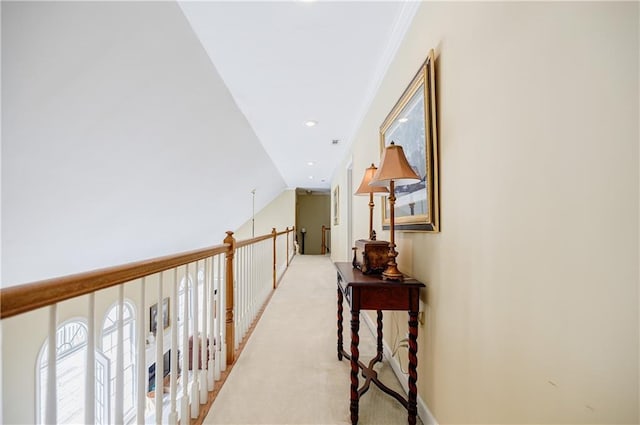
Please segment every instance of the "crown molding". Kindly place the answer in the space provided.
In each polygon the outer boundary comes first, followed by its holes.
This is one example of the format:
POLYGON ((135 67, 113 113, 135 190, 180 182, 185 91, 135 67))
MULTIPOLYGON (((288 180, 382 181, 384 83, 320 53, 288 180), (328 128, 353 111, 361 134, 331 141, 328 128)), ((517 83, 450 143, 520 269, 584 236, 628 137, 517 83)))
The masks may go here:
POLYGON ((346 139, 347 148, 351 146, 356 133, 360 127, 365 116, 368 111, 397 52, 421 4, 420 1, 405 0, 401 9, 394 22, 390 36, 384 50, 376 67, 369 85, 363 102, 360 107, 358 117, 355 121, 350 133, 346 139))

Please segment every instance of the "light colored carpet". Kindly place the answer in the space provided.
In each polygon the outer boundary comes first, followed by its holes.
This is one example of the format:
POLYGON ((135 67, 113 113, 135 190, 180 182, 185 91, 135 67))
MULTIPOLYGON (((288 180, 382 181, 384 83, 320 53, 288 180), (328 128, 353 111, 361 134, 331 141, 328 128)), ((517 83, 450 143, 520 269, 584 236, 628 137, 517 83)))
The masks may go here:
MULTIPOLYGON (((349 400, 350 386, 350 365, 348 360, 338 361, 336 353, 336 271, 329 258, 324 256, 298 256, 294 259, 229 376, 203 423, 208 424, 350 424, 349 400)), ((398 402, 382 392, 372 384, 370 390, 360 399, 359 424, 407 424, 407 412, 398 402)), ((360 343, 360 359, 366 362, 375 355, 375 341, 365 323, 361 320, 360 343)), ((388 364, 384 362, 376 367, 380 378, 386 385, 403 394, 401 387, 388 364)), ((350 330, 347 306, 345 302, 344 339, 345 349, 349 350, 350 330)))

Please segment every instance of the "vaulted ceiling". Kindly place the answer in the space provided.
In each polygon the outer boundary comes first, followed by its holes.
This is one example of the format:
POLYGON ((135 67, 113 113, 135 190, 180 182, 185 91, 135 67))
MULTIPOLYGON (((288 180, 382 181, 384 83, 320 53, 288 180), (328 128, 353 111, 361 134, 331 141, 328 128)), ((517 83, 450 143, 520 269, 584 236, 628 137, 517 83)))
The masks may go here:
POLYGON ((1 2, 2 34, 2 235, 2 285, 16 284, 213 245, 230 229, 237 229, 252 216, 254 196, 256 212, 277 197, 286 186, 328 191, 335 168, 344 159, 352 138, 419 4, 415 2, 1 2), (313 128, 304 125, 309 119, 318 122, 313 128))
POLYGON ((219 73, 262 144, 289 187, 328 189, 335 169, 346 153, 356 130, 418 6, 419 2, 313 2, 305 1, 267 2, 183 2, 179 4, 219 73))

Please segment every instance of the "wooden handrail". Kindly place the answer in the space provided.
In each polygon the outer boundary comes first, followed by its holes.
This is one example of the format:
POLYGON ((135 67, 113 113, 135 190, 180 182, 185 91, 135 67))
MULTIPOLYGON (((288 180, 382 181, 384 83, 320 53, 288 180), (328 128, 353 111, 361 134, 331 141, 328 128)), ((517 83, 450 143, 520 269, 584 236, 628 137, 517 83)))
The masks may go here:
POLYGON ((240 241, 237 241, 235 245, 236 248, 240 248, 246 246, 266 240, 270 239, 274 236, 270 233, 264 235, 255 237, 253 238, 240 241))
POLYGON ((293 226, 290 230, 288 227, 284 230, 279 232, 277 232, 277 236, 279 236, 290 233, 291 232, 295 229, 294 228, 293 226))
MULTIPOLYGON (((273 289, 276 289, 276 281, 277 237, 283 235, 287 237, 287 250, 285 254, 289 265, 289 233, 294 232, 294 228, 287 227, 284 231, 278 233, 274 227, 269 234, 237 242, 229 230, 222 244, 209 247, 91 271, 24 284, 0 289, 0 319, 8 318, 49 306, 54 306, 49 310, 54 313, 49 320, 49 335, 55 335, 57 323, 55 312, 58 303, 119 285, 119 303, 123 304, 124 285, 142 278, 164 272, 181 266, 218 256, 224 255, 224 282, 220 282, 223 301, 216 300, 216 306, 221 302, 223 321, 220 325, 225 331, 225 335, 221 342, 223 367, 231 367, 236 361, 236 334, 241 339, 247 337, 244 323, 238 330, 234 310, 235 306, 234 293, 236 282, 235 269, 237 264, 234 260, 236 249, 266 240, 272 240, 273 258, 273 289)), ((198 418, 187 422, 200 424, 208 412, 211 405, 211 392, 207 390, 209 403, 195 413, 191 409, 191 415, 198 414, 198 418)), ((205 285, 213 285, 212 276, 207 276, 205 285)), ((156 347, 163 347, 161 331, 156 347)), ((216 354, 215 373, 220 372, 216 354)), ((209 270, 215 265, 207 263, 204 270, 209 270)), ((146 287, 142 287, 143 304, 146 287)), ((144 328, 140 340, 144 345, 144 328)), ((159 297, 162 298, 162 292, 159 288, 159 297)), ((156 359, 160 352, 159 348, 156 352, 156 359)), ((143 375, 143 384, 147 383, 143 375)), ((260 302, 268 302, 268 298, 260 302)), ((254 316, 251 321, 258 320, 254 316)), ((145 354, 142 349, 142 359, 145 354)), ((162 285, 161 278, 158 285, 162 285)), ((199 397, 202 404, 203 397, 199 397)), ((122 339, 117 343, 122 344, 122 339)))
MULTIPOLYGON (((273 232, 262 236, 235 242, 234 246, 228 243, 172 255, 164 256, 127 264, 109 267, 86 272, 23 284, 0 289, 0 319, 4 319, 28 312, 60 302, 91 293, 147 276, 158 273, 186 264, 220 254, 228 253, 230 249, 238 248, 273 238, 273 232)), ((294 231, 288 229, 276 234, 279 235, 294 231)))
POLYGON ((82 273, 4 288, 0 290, 0 320, 31 311, 66 300, 91 293, 123 283, 167 270, 202 259, 227 252, 230 248, 230 244, 222 244, 211 247, 117 266, 110 267, 82 273))

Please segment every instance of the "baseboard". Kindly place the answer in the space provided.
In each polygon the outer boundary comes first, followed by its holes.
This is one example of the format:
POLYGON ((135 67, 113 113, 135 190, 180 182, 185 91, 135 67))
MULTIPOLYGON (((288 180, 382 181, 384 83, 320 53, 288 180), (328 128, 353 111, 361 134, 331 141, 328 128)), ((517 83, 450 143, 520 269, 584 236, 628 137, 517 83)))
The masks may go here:
MULTIPOLYGON (((384 357, 389 363, 398 380, 406 394, 408 391, 408 387, 407 376, 402 371, 398 360, 392 356, 392 351, 387 342, 383 340, 383 345, 384 357)), ((425 403, 418 393, 417 398, 417 405, 418 415, 424 425, 439 425, 425 403)), ((367 313, 361 311, 361 321, 364 320, 369 330, 376 339, 377 337, 377 326, 367 313)))

